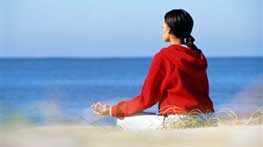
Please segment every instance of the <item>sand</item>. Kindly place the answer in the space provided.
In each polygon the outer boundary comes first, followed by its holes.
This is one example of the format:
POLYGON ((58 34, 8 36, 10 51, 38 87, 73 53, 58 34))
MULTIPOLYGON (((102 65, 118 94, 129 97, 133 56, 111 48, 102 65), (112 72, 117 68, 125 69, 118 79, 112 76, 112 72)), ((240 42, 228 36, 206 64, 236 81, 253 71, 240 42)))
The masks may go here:
POLYGON ((141 146, 162 147, 188 147, 192 146, 197 147, 263 147, 263 125, 230 125, 214 127, 181 129, 165 130, 132 131, 123 130, 116 127, 106 126, 102 127, 88 126, 77 126, 71 125, 69 126, 53 126, 31 127, 27 127, 7 129, 2 129, 0 133, 0 147, 105 147, 113 146, 116 147, 137 147, 141 146))

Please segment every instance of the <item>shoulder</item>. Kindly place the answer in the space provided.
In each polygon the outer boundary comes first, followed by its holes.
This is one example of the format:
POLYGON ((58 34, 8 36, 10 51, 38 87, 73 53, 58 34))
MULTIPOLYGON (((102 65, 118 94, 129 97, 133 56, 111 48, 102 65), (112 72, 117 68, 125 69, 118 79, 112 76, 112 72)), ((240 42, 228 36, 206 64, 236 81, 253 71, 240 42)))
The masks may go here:
POLYGON ((164 47, 159 50, 154 56, 153 58, 153 62, 157 63, 155 62, 157 62, 163 66, 163 67, 167 67, 168 65, 169 63, 170 65, 169 53, 170 55, 173 51, 174 52, 172 48, 169 46, 168 47, 164 47))
POLYGON ((163 47, 165 48, 161 48, 154 56, 154 60, 156 57, 156 59, 160 59, 160 60, 164 58, 165 58, 166 54, 168 50, 168 48, 167 47, 163 47))
POLYGON ((165 47, 166 48, 162 48, 154 55, 152 60, 151 63, 152 66, 156 66, 159 67, 164 68, 166 67, 168 63, 167 57, 166 53, 167 55, 167 48, 165 47))

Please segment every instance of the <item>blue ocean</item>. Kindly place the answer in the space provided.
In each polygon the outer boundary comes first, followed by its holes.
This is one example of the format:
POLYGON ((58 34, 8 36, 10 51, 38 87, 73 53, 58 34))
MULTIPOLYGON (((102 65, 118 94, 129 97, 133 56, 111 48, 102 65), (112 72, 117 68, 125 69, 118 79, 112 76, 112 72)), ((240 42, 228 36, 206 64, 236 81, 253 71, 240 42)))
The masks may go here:
MULTIPOLYGON (((112 105, 121 100, 132 98, 138 95, 140 92, 152 58, 0 58, 0 122, 2 123, 19 119, 24 119, 29 122, 39 125, 67 123, 71 124, 92 124, 96 125, 103 124, 114 124, 115 119, 105 116, 98 116, 94 114, 90 107, 91 104, 100 101, 112 105)), ((214 103, 215 109, 218 110, 229 103, 250 85, 257 83, 262 76, 263 72, 263 57, 236 57, 232 58, 228 57, 224 58, 222 57, 212 58, 208 58, 208 74, 210 89, 210 96, 214 103)), ((157 112, 157 104, 145 111, 157 112)))

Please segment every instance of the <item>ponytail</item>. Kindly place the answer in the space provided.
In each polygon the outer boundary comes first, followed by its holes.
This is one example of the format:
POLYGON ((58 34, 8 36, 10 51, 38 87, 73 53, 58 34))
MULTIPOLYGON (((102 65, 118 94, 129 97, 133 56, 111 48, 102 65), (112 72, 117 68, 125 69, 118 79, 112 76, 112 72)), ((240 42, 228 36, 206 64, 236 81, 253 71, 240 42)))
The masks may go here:
POLYGON ((195 40, 191 34, 194 22, 190 14, 186 11, 182 9, 173 9, 165 14, 164 19, 165 23, 169 26, 171 30, 171 34, 175 35, 176 37, 181 39, 182 43, 186 45, 193 50, 201 51, 202 50, 198 49, 194 43, 195 40))
POLYGON ((194 43, 195 40, 193 36, 191 35, 187 37, 186 37, 184 42, 187 46, 193 50, 199 50, 200 51, 194 43))

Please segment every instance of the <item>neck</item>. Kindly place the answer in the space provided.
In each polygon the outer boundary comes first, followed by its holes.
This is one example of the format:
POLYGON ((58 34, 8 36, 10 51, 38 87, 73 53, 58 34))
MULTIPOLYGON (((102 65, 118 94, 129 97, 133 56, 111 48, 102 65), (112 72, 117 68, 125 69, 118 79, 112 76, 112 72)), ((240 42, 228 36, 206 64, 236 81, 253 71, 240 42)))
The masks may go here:
POLYGON ((172 36, 171 35, 170 40, 171 45, 181 45, 182 43, 181 39, 174 37, 176 36, 172 36))

